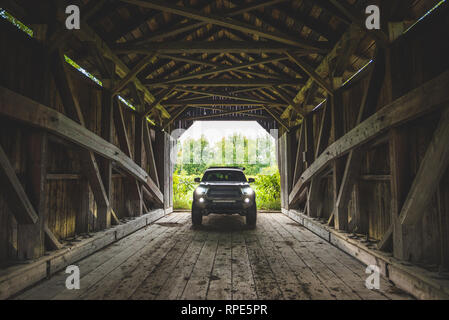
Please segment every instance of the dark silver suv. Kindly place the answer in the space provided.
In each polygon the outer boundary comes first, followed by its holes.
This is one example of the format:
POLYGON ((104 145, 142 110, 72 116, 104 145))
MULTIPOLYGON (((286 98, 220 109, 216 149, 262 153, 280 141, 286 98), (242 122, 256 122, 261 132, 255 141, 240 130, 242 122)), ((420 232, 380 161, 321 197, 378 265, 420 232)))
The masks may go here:
POLYGON ((249 183, 254 182, 254 179, 247 180, 244 172, 244 168, 226 167, 211 167, 205 171, 202 179, 196 177, 195 182, 200 183, 193 193, 192 212, 192 225, 201 225, 203 216, 209 215, 210 213, 225 214, 232 214, 237 213, 246 217, 246 224, 250 226, 256 226, 257 210, 255 194, 249 183))

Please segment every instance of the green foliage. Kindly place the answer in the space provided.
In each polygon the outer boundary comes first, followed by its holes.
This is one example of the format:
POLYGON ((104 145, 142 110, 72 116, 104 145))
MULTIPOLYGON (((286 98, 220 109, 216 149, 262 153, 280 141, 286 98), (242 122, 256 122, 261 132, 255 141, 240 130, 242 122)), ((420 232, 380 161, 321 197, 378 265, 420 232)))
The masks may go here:
POLYGON ((195 176, 189 176, 180 174, 176 171, 173 175, 173 190, 174 196, 173 200, 175 209, 189 209, 191 208, 193 192, 197 184, 194 181, 195 176))
POLYGON ((5 10, 1 8, 0 9, 0 17, 5 19, 7 20, 17 27, 17 28, 21 30, 27 34, 31 37, 33 37, 33 30, 28 27, 5 10))
POLYGON ((235 134, 223 138, 214 144, 210 143, 204 135, 199 139, 188 139, 182 142, 178 141, 177 148, 177 161, 175 169, 187 175, 194 175, 201 176, 208 167, 213 166, 222 166, 226 165, 237 166, 246 168, 245 175, 256 175, 260 173, 269 174, 275 173, 270 167, 276 167, 276 152, 275 141, 271 136, 267 135, 254 139, 250 139, 240 134, 235 134))
MULTIPOLYGON (((258 209, 269 210, 280 210, 280 175, 276 168, 270 168, 271 171, 277 171, 275 173, 266 175, 260 174, 249 176, 255 179, 255 183, 251 185, 256 193, 256 200, 258 209)), ((201 176, 201 174, 195 175, 186 175, 184 171, 181 175, 177 170, 173 176, 174 204, 174 209, 185 209, 187 210, 191 209, 193 192, 197 184, 194 182, 194 178, 201 176)))
POLYGON ((64 56, 67 63, 68 63, 80 72, 84 74, 85 76, 89 78, 96 83, 101 86, 102 86, 102 82, 99 80, 94 76, 81 67, 75 62, 71 59, 65 55, 64 56))

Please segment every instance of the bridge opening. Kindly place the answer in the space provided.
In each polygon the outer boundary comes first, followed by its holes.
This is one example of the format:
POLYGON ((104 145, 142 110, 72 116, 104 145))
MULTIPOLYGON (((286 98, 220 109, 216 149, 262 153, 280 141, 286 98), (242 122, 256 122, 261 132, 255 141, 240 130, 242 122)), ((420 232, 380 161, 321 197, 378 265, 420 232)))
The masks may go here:
POLYGON ((206 169, 213 166, 220 166, 243 167, 246 177, 256 179, 252 185, 256 193, 258 209, 263 210, 280 210, 280 178, 277 160, 277 139, 278 129, 273 129, 268 133, 257 121, 195 121, 191 127, 184 132, 174 132, 173 135, 180 135, 173 152, 176 156, 173 179, 174 202, 173 206, 175 210, 190 210, 192 206, 192 192, 197 185, 193 180, 197 177, 202 177, 206 169))

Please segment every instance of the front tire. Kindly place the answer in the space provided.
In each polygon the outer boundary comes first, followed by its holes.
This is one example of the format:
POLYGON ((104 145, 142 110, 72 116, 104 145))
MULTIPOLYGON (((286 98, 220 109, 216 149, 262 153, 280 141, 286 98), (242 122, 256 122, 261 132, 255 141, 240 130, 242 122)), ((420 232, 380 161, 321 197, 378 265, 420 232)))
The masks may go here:
POLYGON ((257 218, 257 208, 255 202, 253 205, 248 211, 246 215, 246 225, 250 227, 254 227, 256 226, 257 218))
POLYGON ((191 215, 192 219, 192 225, 195 226, 200 226, 202 223, 202 215, 201 210, 197 208, 193 205, 192 206, 192 211, 191 215))

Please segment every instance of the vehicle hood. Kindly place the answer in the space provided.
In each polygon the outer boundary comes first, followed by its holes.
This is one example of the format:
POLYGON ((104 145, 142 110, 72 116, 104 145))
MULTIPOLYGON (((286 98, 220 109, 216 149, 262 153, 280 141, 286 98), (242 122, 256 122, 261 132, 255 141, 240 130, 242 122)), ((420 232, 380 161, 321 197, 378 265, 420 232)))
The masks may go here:
POLYGON ((247 182, 232 182, 227 181, 223 182, 202 182, 201 181, 200 186, 208 187, 219 186, 238 186, 245 187, 249 186, 249 183, 247 182))

